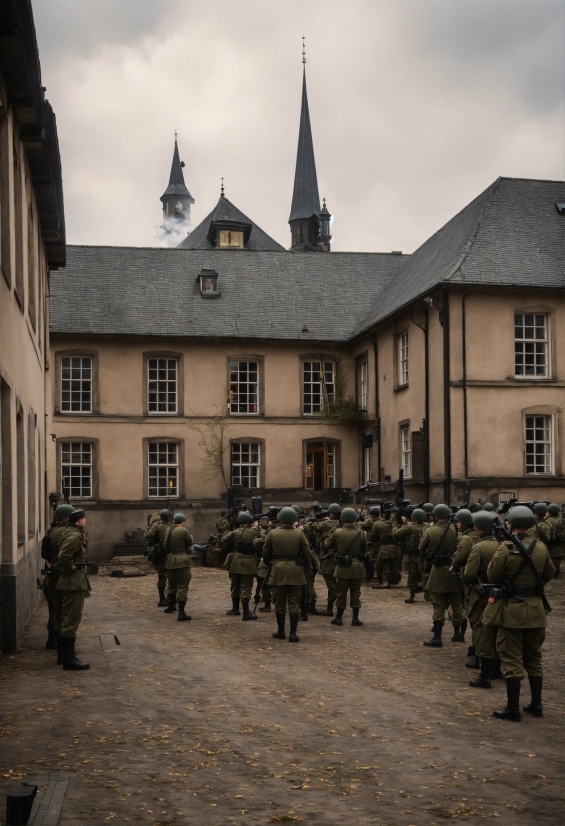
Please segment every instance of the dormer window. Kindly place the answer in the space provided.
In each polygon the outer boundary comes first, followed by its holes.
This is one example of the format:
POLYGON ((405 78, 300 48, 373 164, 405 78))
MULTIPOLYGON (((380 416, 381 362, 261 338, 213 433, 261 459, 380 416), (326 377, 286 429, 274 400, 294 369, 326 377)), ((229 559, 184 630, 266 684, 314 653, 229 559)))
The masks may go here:
POLYGON ((218 285, 218 274, 215 270, 207 269, 203 269, 200 273, 197 278, 199 282, 200 292, 203 297, 212 298, 219 296, 220 292, 218 285))
POLYGON ((244 244, 244 235, 242 230, 218 230, 218 246, 223 249, 230 248, 243 248, 244 244))

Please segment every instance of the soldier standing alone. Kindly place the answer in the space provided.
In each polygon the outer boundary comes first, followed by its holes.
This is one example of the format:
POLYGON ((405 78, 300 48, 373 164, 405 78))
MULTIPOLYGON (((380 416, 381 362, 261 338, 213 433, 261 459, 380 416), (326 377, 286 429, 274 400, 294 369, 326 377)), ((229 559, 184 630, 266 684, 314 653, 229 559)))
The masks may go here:
POLYGON ((69 515, 69 524, 62 537, 57 560, 57 568, 59 575, 56 588, 61 595, 62 610, 61 643, 64 670, 84 670, 89 668, 89 664, 79 660, 75 651, 76 634, 81 621, 85 598, 90 596, 90 587, 86 574, 87 564, 86 551, 87 543, 85 533, 86 515, 84 510, 76 510, 69 515))
POLYGON ((174 515, 173 526, 168 529, 163 543, 166 555, 165 562, 168 586, 168 605, 164 613, 174 613, 177 602, 178 608, 177 621, 191 621, 191 615, 185 612, 189 585, 191 577, 191 571, 192 561, 190 555, 190 548, 193 544, 193 538, 186 528, 186 517, 181 513, 174 515))

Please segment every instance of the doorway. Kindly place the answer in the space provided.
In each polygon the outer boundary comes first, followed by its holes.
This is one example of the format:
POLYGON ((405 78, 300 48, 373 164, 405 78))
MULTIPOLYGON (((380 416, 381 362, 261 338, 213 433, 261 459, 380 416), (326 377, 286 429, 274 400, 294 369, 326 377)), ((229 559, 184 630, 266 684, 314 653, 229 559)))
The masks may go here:
POLYGON ((327 442, 308 442, 306 446, 305 489, 324 491, 336 487, 336 444, 327 442))

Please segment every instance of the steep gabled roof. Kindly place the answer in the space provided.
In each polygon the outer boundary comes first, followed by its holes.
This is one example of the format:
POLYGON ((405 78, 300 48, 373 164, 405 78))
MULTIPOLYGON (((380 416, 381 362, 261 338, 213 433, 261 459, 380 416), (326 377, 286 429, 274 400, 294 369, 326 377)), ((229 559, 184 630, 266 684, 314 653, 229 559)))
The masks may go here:
POLYGON ((299 219, 309 219, 314 215, 318 216, 321 212, 312 135, 309 112, 305 71, 303 75, 302 97, 298 144, 293 193, 289 222, 299 219))
POLYGON ((168 195, 186 196, 190 199, 191 203, 195 202, 185 184, 183 171, 176 138, 175 139, 174 150, 170 176, 169 185, 161 197, 161 201, 168 195))
MULTIPOLYGON (((250 228, 246 246, 246 250, 259 251, 281 251, 285 249, 246 216, 222 194, 214 210, 179 244, 178 249, 189 249, 210 250, 214 248, 209 239, 211 224, 221 222, 246 225, 250 228)), ((234 251, 229 250, 230 254, 234 251)))
POLYGON ((564 288, 565 284, 564 258, 565 218, 556 211, 555 201, 565 200, 565 183, 560 181, 499 178, 406 259, 403 267, 391 281, 384 295, 376 299, 359 329, 364 330, 441 285, 454 284, 491 286, 564 288))
POLYGON ((315 256, 297 255, 291 252, 256 252, 252 254, 231 253, 221 250, 69 246, 67 268, 64 278, 54 275, 51 281, 51 329, 53 333, 185 337, 233 337, 271 340, 344 341, 353 336, 372 298, 383 294, 387 283, 402 265, 402 256, 387 254, 343 253, 315 256), (205 299, 199 292, 198 275, 204 268, 218 272, 219 298, 205 299), (73 295, 73 312, 68 311, 68 295, 73 295))

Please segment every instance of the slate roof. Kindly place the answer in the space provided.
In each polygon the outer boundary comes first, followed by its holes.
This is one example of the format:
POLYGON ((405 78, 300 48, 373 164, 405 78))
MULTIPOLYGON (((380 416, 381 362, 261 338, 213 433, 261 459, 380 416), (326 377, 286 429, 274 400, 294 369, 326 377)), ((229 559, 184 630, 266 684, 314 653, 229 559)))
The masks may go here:
POLYGON ((306 84, 306 76, 304 71, 303 77, 302 96, 298 144, 293 194, 289 222, 298 219, 308 219, 314 215, 320 215, 320 204, 312 135, 309 112, 306 84))
POLYGON ((190 199, 191 203, 195 203, 185 184, 183 171, 180 159, 177 141, 175 137, 175 142, 169 184, 167 188, 161 197, 161 201, 168 195, 173 195, 186 196, 190 199))
POLYGON ((316 341, 344 341, 353 336, 371 300, 382 293, 388 281, 403 264, 403 255, 356 253, 331 253, 317 256, 287 252, 256 252, 250 255, 242 251, 80 246, 69 246, 65 277, 54 274, 51 278, 51 328, 53 333, 185 337, 224 337, 316 341), (197 278, 202 268, 215 270, 219 276, 220 297, 211 299, 200 296, 197 278), (69 312, 69 295, 74 303, 69 312))
POLYGON ((507 178, 499 178, 405 260, 404 266, 390 282, 385 294, 376 297, 360 328, 361 332, 441 285, 456 284, 486 286, 565 288, 565 218, 556 211, 555 202, 565 200, 565 182, 507 178))
POLYGON ((246 216, 222 194, 214 210, 178 245, 179 249, 211 250, 215 249, 209 240, 208 235, 211 223, 224 221, 239 224, 246 224, 251 227, 250 234, 246 244, 246 250, 257 251, 284 251, 283 247, 246 216))

